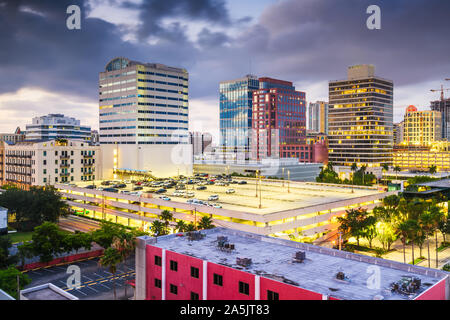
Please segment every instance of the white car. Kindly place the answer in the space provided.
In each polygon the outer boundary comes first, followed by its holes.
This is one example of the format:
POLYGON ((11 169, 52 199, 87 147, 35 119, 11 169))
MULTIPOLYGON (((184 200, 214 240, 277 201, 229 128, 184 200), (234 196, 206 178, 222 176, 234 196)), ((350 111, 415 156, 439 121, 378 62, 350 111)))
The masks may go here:
POLYGON ((119 192, 122 194, 126 194, 129 195, 133 192, 127 190, 123 190, 119 192))
POLYGON ((138 196, 140 197, 143 193, 141 191, 137 191, 135 192, 130 192, 129 195, 138 196))
POLYGON ((235 193, 235 190, 233 189, 229 189, 225 191, 227 192, 226 193, 228 194, 235 193))
POLYGON ((215 208, 222 208, 222 206, 218 204, 214 203, 212 206, 215 208))
POLYGON ((217 201, 219 198, 219 196, 215 194, 214 195, 210 195, 208 198, 208 201, 217 201))
POLYGON ((166 201, 170 201, 172 199, 166 196, 162 196, 160 197, 159 198, 166 201))

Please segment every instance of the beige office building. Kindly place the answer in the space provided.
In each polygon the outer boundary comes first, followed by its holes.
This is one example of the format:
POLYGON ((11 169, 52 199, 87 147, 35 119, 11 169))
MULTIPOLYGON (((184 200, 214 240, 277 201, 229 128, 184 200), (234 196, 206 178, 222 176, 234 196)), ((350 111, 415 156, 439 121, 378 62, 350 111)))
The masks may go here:
POLYGON ((418 111, 416 107, 411 105, 412 106, 407 107, 404 118, 403 133, 403 144, 406 145, 430 146, 433 142, 441 140, 442 136, 442 127, 441 129, 442 119, 441 112, 429 110, 422 111, 418 111))
POLYGON ((31 186, 60 183, 71 183, 83 181, 93 181, 100 178, 100 146, 90 146, 87 142, 68 140, 50 140, 46 141, 37 141, 21 142, 14 145, 4 145, 3 169, 4 175, 2 184, 10 183, 15 184, 22 188, 27 189, 31 186))
POLYGON ((353 162, 360 166, 365 165, 370 168, 379 166, 384 163, 392 163, 393 133, 393 81, 374 76, 374 65, 359 65, 348 68, 348 78, 345 80, 329 81, 329 88, 328 134, 329 142, 329 161, 336 165, 351 166, 353 162))

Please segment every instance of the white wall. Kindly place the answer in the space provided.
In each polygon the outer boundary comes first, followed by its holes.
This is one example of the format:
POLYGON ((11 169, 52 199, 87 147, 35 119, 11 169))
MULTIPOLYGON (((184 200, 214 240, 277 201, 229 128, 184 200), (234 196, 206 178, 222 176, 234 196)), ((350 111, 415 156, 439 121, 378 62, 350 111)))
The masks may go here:
MULTIPOLYGON (((154 175, 158 177, 167 177, 179 174, 186 175, 192 175, 192 144, 181 144, 177 145, 117 145, 117 167, 120 169, 149 170, 154 175)), ((101 145, 101 153, 103 169, 102 179, 113 179, 114 155, 115 145, 101 145)))

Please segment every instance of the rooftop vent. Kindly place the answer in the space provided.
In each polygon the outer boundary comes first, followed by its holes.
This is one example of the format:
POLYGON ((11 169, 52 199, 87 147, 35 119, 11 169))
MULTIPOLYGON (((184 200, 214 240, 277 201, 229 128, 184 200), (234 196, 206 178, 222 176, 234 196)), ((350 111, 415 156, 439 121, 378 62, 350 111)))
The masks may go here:
POLYGON ((346 280, 346 277, 344 273, 340 271, 340 273, 339 271, 336 275, 336 279, 341 280, 346 280))
POLYGON ((304 262, 304 261, 306 257, 306 253, 303 251, 299 251, 294 254, 293 262, 300 263, 304 262))
POLYGON ((236 264, 247 268, 247 267, 251 266, 252 262, 252 259, 248 258, 241 258, 237 257, 236 260, 236 264))
POLYGON ((228 242, 228 238, 223 236, 218 236, 217 239, 217 247, 222 251, 230 252, 234 250, 235 249, 235 245, 228 242))
POLYGON ((402 279, 396 282, 391 283, 390 287, 392 292, 397 292, 401 294, 408 295, 415 293, 420 289, 421 285, 421 280, 418 278, 410 276, 403 276, 402 279))
POLYGON ((200 240, 204 238, 205 236, 205 235, 198 231, 189 231, 191 232, 187 232, 186 235, 189 241, 200 240))

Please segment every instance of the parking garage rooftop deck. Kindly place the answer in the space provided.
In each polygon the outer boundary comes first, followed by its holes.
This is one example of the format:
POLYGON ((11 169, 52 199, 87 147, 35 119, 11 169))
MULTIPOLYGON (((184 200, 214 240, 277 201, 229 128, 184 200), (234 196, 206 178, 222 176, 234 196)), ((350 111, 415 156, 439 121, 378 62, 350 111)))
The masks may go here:
POLYGON ((189 241, 185 234, 181 236, 175 234, 156 238, 146 237, 140 237, 147 243, 171 251, 199 258, 210 262, 227 266, 283 282, 293 284, 305 289, 341 299, 350 300, 372 300, 382 297, 387 300, 408 300, 413 299, 443 279, 448 277, 448 273, 442 271, 404 264, 393 261, 366 256, 282 239, 269 237, 223 228, 200 231, 206 236, 200 240, 189 241), (411 276, 419 278, 422 284, 419 291, 409 296, 398 293, 391 293, 390 284, 401 280, 403 276, 411 276), (372 275, 368 267, 378 265, 380 273, 380 289, 369 289, 367 284, 368 278, 372 275), (217 236, 227 236, 229 243, 235 244, 235 250, 227 252, 218 249, 217 236), (305 251, 306 259, 301 263, 293 262, 294 254, 299 251, 305 251), (236 264, 237 258, 251 258, 252 264, 246 268, 236 264), (347 280, 337 280, 335 275, 339 272, 343 272, 347 280))

